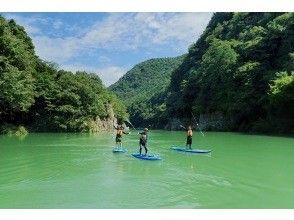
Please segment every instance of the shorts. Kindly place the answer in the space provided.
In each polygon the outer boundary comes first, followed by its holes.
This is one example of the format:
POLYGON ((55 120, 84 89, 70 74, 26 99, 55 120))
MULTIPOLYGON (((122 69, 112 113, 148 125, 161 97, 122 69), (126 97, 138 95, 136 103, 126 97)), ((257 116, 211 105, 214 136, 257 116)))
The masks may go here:
POLYGON ((116 136, 116 142, 118 143, 122 142, 122 141, 121 137, 116 136))
POLYGON ((145 142, 141 140, 140 140, 139 144, 141 144, 139 145, 145 147, 146 146, 146 142, 145 142))
POLYGON ((192 137, 191 136, 187 136, 187 140, 186 144, 189 145, 193 144, 192 143, 192 137))

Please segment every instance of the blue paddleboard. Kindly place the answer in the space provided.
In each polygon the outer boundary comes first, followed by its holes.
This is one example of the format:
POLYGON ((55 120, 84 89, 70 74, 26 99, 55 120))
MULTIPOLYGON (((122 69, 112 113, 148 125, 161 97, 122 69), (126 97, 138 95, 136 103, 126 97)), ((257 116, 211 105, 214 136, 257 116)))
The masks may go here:
POLYGON ((127 152, 127 149, 122 147, 123 148, 118 147, 114 147, 112 151, 114 153, 123 153, 127 152))
POLYGON ((180 147, 174 146, 170 148, 173 150, 179 151, 183 152, 194 153, 209 153, 213 150, 198 149, 188 149, 185 147, 180 147))
POLYGON ((133 153, 132 156, 134 156, 136 158, 146 160, 161 160, 161 157, 157 155, 149 155, 147 154, 146 156, 143 154, 140 155, 139 153, 133 153))

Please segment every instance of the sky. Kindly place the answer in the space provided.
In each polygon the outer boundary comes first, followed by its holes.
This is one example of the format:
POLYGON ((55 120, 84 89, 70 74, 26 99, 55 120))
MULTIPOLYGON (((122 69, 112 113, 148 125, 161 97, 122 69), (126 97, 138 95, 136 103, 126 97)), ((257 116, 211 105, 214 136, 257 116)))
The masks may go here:
POLYGON ((2 15, 8 19, 13 19, 19 24, 23 26, 34 42, 36 54, 42 59, 48 61, 57 63, 60 69, 74 71, 81 70, 98 74, 107 87, 115 82, 136 64, 151 58, 168 57, 173 57, 187 53, 188 47, 198 39, 203 32, 213 13, 3 13, 2 15))

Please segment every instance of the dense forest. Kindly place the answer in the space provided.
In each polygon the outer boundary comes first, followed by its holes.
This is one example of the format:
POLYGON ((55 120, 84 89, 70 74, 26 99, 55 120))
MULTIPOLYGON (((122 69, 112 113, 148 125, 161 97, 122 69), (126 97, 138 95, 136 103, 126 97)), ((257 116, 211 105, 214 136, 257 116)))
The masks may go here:
POLYGON ((130 121, 138 126, 149 125, 153 127, 158 127, 162 120, 162 113, 166 111, 165 105, 166 97, 166 90, 170 83, 171 75, 172 71, 177 68, 182 62, 185 55, 173 58, 163 58, 151 59, 136 65, 114 84, 109 87, 123 102, 126 106, 130 115, 130 121))
MULTIPOLYGON (((155 102, 159 98, 159 106, 150 104, 150 96, 142 96, 140 102, 136 102, 137 98, 129 100, 127 104, 129 110, 133 111, 133 105, 138 106, 131 116, 137 123, 146 125, 160 117, 161 126, 165 126, 171 118, 190 118, 193 113, 199 121, 202 115, 216 114, 223 118, 221 127, 206 127, 206 129, 238 131, 245 131, 287 133, 294 133, 294 13, 215 13, 203 34, 190 48, 182 63, 172 71, 170 84, 166 90, 162 90, 159 97, 155 97, 155 102), (139 119, 137 115, 143 115, 139 119)), ((120 96, 128 99, 132 91, 137 92, 136 88, 139 88, 146 83, 143 79, 140 84, 133 85, 134 78, 126 77, 111 88, 120 96), (123 89, 128 87, 130 90, 123 89)), ((147 91, 157 90, 155 86, 162 85, 162 79, 152 81, 153 85, 147 91)), ((148 75, 144 72, 140 74, 148 75)))
POLYGON ((27 130, 38 131, 82 131, 89 132, 95 129, 95 122, 98 118, 102 120, 108 117, 112 114, 118 118, 122 119, 127 117, 126 108, 117 98, 114 94, 108 91, 102 83, 101 79, 96 75, 83 72, 72 73, 67 71, 59 70, 55 64, 45 62, 35 55, 34 46, 31 40, 26 33, 23 27, 18 25, 12 20, 7 20, 0 16, 0 132, 4 133, 19 132, 27 132, 27 130))

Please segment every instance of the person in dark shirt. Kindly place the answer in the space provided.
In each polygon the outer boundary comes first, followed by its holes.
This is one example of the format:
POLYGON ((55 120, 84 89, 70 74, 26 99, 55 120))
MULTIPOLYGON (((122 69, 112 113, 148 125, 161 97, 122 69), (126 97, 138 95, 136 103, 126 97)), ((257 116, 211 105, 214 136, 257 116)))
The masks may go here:
POLYGON ((142 148, 146 149, 145 150, 145 156, 146 156, 148 151, 147 146, 148 134, 147 136, 148 130, 147 128, 144 128, 143 132, 138 133, 140 134, 139 145, 140 147, 139 152, 141 156, 142 152, 142 148))

